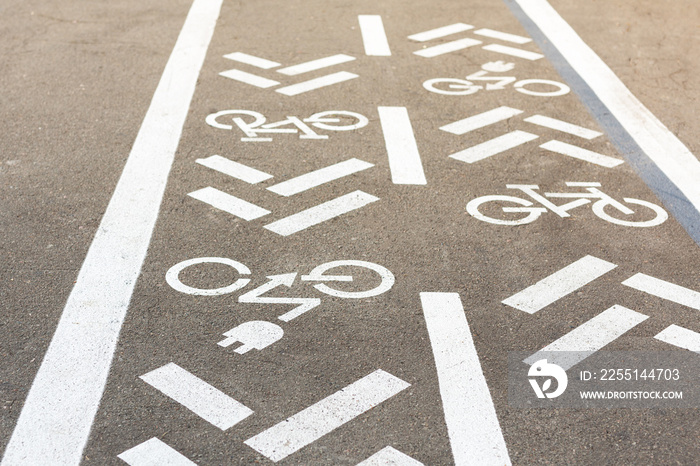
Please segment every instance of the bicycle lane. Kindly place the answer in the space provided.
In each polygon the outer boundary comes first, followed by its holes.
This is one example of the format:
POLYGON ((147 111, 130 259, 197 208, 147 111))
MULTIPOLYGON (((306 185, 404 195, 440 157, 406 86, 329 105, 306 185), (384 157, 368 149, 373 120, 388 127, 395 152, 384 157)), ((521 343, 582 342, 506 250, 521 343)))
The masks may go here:
MULTIPOLYGON (((548 413, 517 410, 507 405, 506 355, 515 350, 534 352, 618 303, 651 317, 610 344, 617 349, 664 348, 652 337, 672 323, 696 330, 693 310, 620 285, 623 280, 640 271, 693 289, 693 277, 673 272, 694 263, 696 247, 673 218, 654 228, 621 227, 603 221, 582 205, 564 219, 549 211, 532 224, 512 227, 482 223, 465 212, 465 204, 478 196, 509 193, 507 184, 539 185, 546 192, 568 190, 565 181, 596 182, 606 194, 660 203, 624 162, 602 134, 590 140, 555 128, 547 117, 593 131, 601 131, 572 94, 552 97, 520 93, 537 85, 485 89, 465 97, 432 93, 421 86, 427 79, 460 77, 482 71, 525 79, 562 80, 546 62, 473 46, 451 54, 415 54, 447 39, 412 40, 407 37, 464 19, 464 23, 520 35, 525 33, 503 5, 477 4, 468 12, 446 4, 438 16, 416 20, 429 4, 412 6, 359 4, 348 8, 326 10, 318 4, 294 4, 272 21, 265 5, 235 6, 224 3, 174 164, 152 244, 125 321, 109 381, 83 462, 118 463, 117 456, 128 451, 137 458, 149 450, 130 450, 141 444, 162 452, 155 437, 199 464, 276 460, 294 464, 355 464, 389 446, 426 464, 460 463, 458 428, 450 416, 456 399, 449 382, 460 379, 443 368, 431 305, 459 311, 453 295, 418 294, 422 292, 458 293, 471 332, 510 459, 526 463, 536 458, 584 460, 609 447, 604 433, 639 423, 629 436, 644 439, 651 433, 639 420, 669 432, 657 440, 660 453, 678 459, 676 432, 693 425, 688 411, 655 414, 617 411, 602 423, 594 412, 548 413), (589 254, 614 264, 617 268, 535 315, 501 304, 504 299, 589 254), (314 267, 338 260, 364 261, 387 268, 397 280, 388 292, 356 299, 325 294, 314 288, 314 267), (229 121, 230 130, 207 125, 206 116, 234 109, 258 112, 274 122, 293 116, 307 120, 306 128, 329 139, 301 139, 299 133, 260 133, 272 141, 253 141, 222 114, 214 122, 229 121), (347 403, 340 394, 352 393, 358 401, 309 439, 271 427, 312 407, 347 403), (242 354, 218 344, 230 338, 246 339, 241 324, 266 320, 269 346, 242 354), (368 117, 368 125, 349 131, 333 131, 320 111, 350 111, 368 117), (358 19, 358 15, 381 15, 392 55, 381 56, 382 43, 362 38, 360 27, 376 30, 376 19, 358 19), (199 290, 223 287, 239 279, 251 279, 246 287, 212 297, 193 293, 178 282, 199 290), (344 53, 333 68, 307 71, 290 66, 344 53), (280 82, 262 90, 241 81, 240 70, 280 82), (169 269, 188 260, 210 257, 236 261, 235 267, 206 259, 166 278, 169 269), (300 445, 279 456, 264 445, 272 438, 300 445), (308 81, 332 74, 339 83, 310 91, 308 81), (287 322, 277 318, 300 304, 315 307, 287 322), (214 393, 198 403, 177 392, 178 384, 187 392, 214 393), (236 51, 280 63, 260 68, 236 51), (572 158, 572 145, 600 155, 584 160, 572 158), (304 299, 291 303, 263 303, 259 297, 304 299), (541 432, 567 432, 543 446, 541 432), (669 242, 690 253, 670 258, 669 242), (301 218, 294 214, 324 204, 301 218), (259 41, 259 37, 275 37, 273 45, 259 41), (516 150, 503 148, 511 141, 519 142, 516 150), (397 153, 414 155, 396 161, 397 153), (380 52, 364 49, 373 43, 380 52)), ((319 280, 332 288, 350 291, 373 288, 379 281, 368 271, 342 266, 325 274, 355 274, 354 283, 319 280)), ((490 46, 484 35, 467 29, 461 36, 490 46)), ((490 422, 488 395, 475 404, 490 422)), ((621 462, 638 454, 630 449, 620 453, 621 462)), ((520 44, 520 49, 538 54, 536 46, 520 44)), ((478 439, 490 425, 486 422, 474 434, 478 439)), ((493 453, 490 459, 505 462, 507 458, 493 453)))

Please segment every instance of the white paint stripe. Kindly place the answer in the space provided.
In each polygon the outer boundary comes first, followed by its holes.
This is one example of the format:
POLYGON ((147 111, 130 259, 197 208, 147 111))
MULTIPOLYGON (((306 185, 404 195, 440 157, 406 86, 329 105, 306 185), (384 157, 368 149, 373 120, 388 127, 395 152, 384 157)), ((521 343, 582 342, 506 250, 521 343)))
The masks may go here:
POLYGON ((514 148, 538 138, 538 136, 524 131, 516 130, 485 142, 453 154, 448 157, 468 163, 473 163, 514 148))
POLYGON ((502 301, 502 303, 522 311, 532 314, 575 291, 617 267, 615 264, 588 255, 563 268, 516 294, 502 301))
POLYGON ((556 364, 567 370, 618 338, 648 318, 647 316, 619 305, 615 305, 586 322, 523 361, 530 365, 543 358, 547 358, 548 362, 556 364))
POLYGON ((510 42, 520 44, 524 44, 528 43, 532 41, 530 38, 508 33, 501 32, 486 28, 485 28, 474 31, 475 34, 496 39, 510 42))
POLYGON ((558 13, 544 0, 515 0, 518 4, 593 91, 605 106, 645 153, 688 199, 696 211, 700 211, 700 162, 679 139, 674 136, 629 90, 612 71, 583 41, 558 13))
POLYGON ((46 354, 27 397, 15 429, 4 454, 2 465, 27 464, 79 464, 106 382, 121 327, 146 254, 162 200, 167 180, 202 64, 220 11, 221 0, 195 0, 163 73, 116 188, 84 261, 46 354))
POLYGON ((214 155, 203 159, 197 159, 196 163, 217 171, 250 184, 256 184, 269 179, 273 178, 273 176, 259 170, 231 160, 218 155, 214 155))
POLYGON ((678 285, 640 273, 639 273, 624 281, 622 284, 667 300, 698 310, 700 310, 700 293, 678 285))
POLYGON ((358 466, 424 466, 422 463, 401 452, 390 446, 387 446, 362 462, 358 463, 358 466))
POLYGON ((331 219, 365 206, 371 203, 379 200, 379 198, 358 190, 305 210, 264 226, 267 229, 283 236, 288 236, 331 219))
POLYGON ((378 111, 382 128, 389 161, 393 184, 423 185, 427 183, 421 159, 407 109, 403 107, 378 107, 378 111))
POLYGON ((700 354, 700 333, 695 332, 685 328, 675 325, 671 325, 655 336, 654 338, 669 344, 695 352, 700 354))
POLYGON ((381 16, 377 15, 358 15, 358 19, 366 55, 371 56, 391 56, 391 52, 381 16))
POLYGON ((131 466, 160 466, 164 465, 173 466, 196 466, 196 464, 168 445, 157 438, 154 437, 149 440, 138 445, 118 455, 119 458, 131 466))
POLYGON ((239 52, 235 52, 230 54, 224 55, 224 59, 225 58, 253 66, 263 69, 271 69, 280 66, 280 63, 254 56, 245 53, 239 52))
POLYGON ((280 84, 280 82, 236 69, 232 69, 219 73, 220 75, 234 80, 261 88, 269 88, 280 84))
POLYGON ((506 46, 499 44, 490 44, 483 47, 483 49, 490 51, 525 59, 533 61, 540 59, 544 57, 542 54, 524 50, 522 49, 506 46))
POLYGON ((440 127, 441 130, 457 135, 462 135, 468 132, 476 130, 508 119, 524 112, 523 111, 505 106, 504 106, 451 123, 440 127))
POLYGON ((422 57, 431 58, 445 54, 465 49, 482 43, 481 41, 470 38, 465 38, 450 42, 415 51, 414 54, 422 57))
POLYGON ((294 96, 303 93, 350 80, 358 77, 358 75, 348 72, 343 71, 327 75, 307 81, 284 87, 275 91, 288 96, 294 96))
POLYGON ((534 124, 552 129, 574 135, 588 140, 593 139, 602 135, 602 133, 557 119, 541 115, 535 115, 524 119, 524 121, 534 124))
POLYGON ((557 153, 609 168, 612 168, 625 162, 623 160, 608 156, 573 145, 556 140, 553 140, 541 145, 541 148, 557 153))
POLYGON ((280 73, 291 76, 300 74, 344 63, 355 60, 355 57, 350 56, 343 54, 338 54, 331 56, 303 63, 277 70, 280 73))
POLYGON ((208 204, 213 207, 226 212, 247 221, 253 220, 269 214, 270 211, 212 187, 207 187, 190 193, 189 192, 188 196, 208 204))
POLYGON ((446 26, 415 34, 408 36, 409 39, 414 41, 423 42, 439 38, 473 29, 473 26, 462 23, 456 23, 451 25, 446 26))
POLYGON ((170 398, 184 406, 208 422, 222 430, 227 430, 252 414, 252 410, 217 389, 174 363, 170 363, 139 377, 144 381, 170 398))
POLYGON ((456 466, 469 465, 502 465, 511 463, 492 399, 486 382, 460 297, 458 293, 419 293, 437 369, 438 379, 448 433, 456 466))
POLYGON ((382 370, 377 370, 276 425, 245 441, 244 443, 273 461, 277 462, 296 452, 390 398, 410 386, 410 384, 382 370))
POLYGON ((305 191, 321 185, 361 171, 373 167, 373 164, 354 158, 347 160, 300 176, 299 176, 272 186, 268 188, 268 190, 280 195, 288 197, 305 191))

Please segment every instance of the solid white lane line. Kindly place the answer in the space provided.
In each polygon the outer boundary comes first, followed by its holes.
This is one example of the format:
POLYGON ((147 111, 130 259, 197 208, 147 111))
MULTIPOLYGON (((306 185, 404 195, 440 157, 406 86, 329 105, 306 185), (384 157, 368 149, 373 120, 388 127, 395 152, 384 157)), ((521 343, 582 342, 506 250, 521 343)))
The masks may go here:
POLYGON ((399 451, 390 446, 387 446, 362 462, 358 463, 357 466, 424 466, 422 463, 399 451))
POLYGON ((460 297, 458 293, 423 293, 420 296, 437 370, 439 387, 450 441, 456 466, 469 465, 502 465, 511 463, 492 399, 486 382, 460 297))
POLYGON ((542 115, 535 115, 524 119, 524 121, 534 124, 552 129, 574 135, 588 140, 593 139, 602 135, 602 133, 587 128, 542 115))
POLYGON ((508 33, 501 32, 486 28, 485 28, 474 31, 475 34, 496 39, 510 42, 519 44, 523 44, 528 43, 532 41, 530 38, 508 33))
POLYGON ((624 281, 622 284, 646 293, 690 307, 700 311, 700 292, 695 291, 669 282, 646 275, 641 272, 624 281))
POLYGON ((482 43, 481 41, 470 38, 465 38, 450 42, 415 51, 414 54, 427 58, 431 58, 445 54, 465 49, 482 43))
POLYGON ((378 107, 378 111, 385 141, 392 179, 393 184, 422 185, 427 184, 425 174, 407 109, 403 107, 378 107))
POLYGON ((391 52, 381 16, 377 15, 358 15, 358 19, 364 46, 366 55, 371 56, 391 56, 391 52))
POLYGON ((612 168, 625 162, 623 160, 608 156, 573 145, 556 140, 553 140, 541 145, 541 148, 557 153, 582 160, 591 163, 609 168, 612 168))
POLYGON ((350 56, 343 54, 339 54, 291 66, 277 70, 280 73, 291 76, 297 75, 316 70, 355 60, 355 57, 350 56))
POLYGON ((532 314, 575 291, 617 267, 616 265, 589 255, 582 258, 541 280, 533 285, 502 301, 502 303, 522 311, 532 314))
POLYGON ((208 187, 189 193, 187 195, 211 206, 247 221, 253 220, 269 214, 270 211, 212 187, 208 187))
POLYGON ((118 183, 97 231, 59 321, 58 326, 24 404, 13 434, 6 449, 2 464, 79 464, 102 396, 122 324, 151 239, 168 177, 200 71, 221 8, 221 0, 195 0, 192 6, 161 78, 118 183))
POLYGON ((274 426, 247 440, 244 443, 273 461, 277 462, 294 453, 385 401, 410 386, 410 384, 382 370, 378 370, 370 374, 316 403, 274 426))
POLYGON ((532 61, 540 59, 545 56, 541 54, 517 48, 506 46, 499 44, 491 44, 483 47, 483 49, 490 51, 525 59, 532 61))
POLYGON ((354 158, 317 170, 308 173, 277 184, 266 189, 275 193, 286 197, 303 192, 321 185, 367 169, 373 167, 373 164, 354 158))
POLYGON ((454 24, 426 31, 408 36, 409 39, 414 41, 423 42, 439 38, 473 29, 473 26, 462 23, 456 23, 454 24))
POLYGON ((541 359, 546 358, 548 362, 556 364, 567 370, 618 338, 648 318, 647 316, 619 305, 615 305, 581 325, 531 356, 525 359, 524 362, 531 365, 541 359))
POLYGON ((514 148, 538 138, 538 136, 524 131, 515 130, 511 132, 450 155, 449 157, 458 160, 468 163, 473 163, 514 148))
POLYGON ((695 352, 700 354, 700 333, 695 332, 685 328, 675 325, 671 325, 655 336, 654 338, 669 344, 695 352))
POLYGON ((523 111, 505 106, 503 106, 448 124, 443 126, 438 129, 457 135, 462 135, 468 132, 488 126, 508 119, 524 112, 523 111))
POLYGON ((269 179, 273 178, 273 176, 259 170, 231 160, 218 155, 212 155, 211 157, 196 160, 197 163, 206 167, 240 180, 250 184, 256 184, 269 179))
POLYGON ((280 66, 280 63, 254 56, 245 53, 239 52, 235 52, 223 56, 225 58, 253 66, 263 69, 271 69, 280 66))
POLYGON ((306 92, 350 80, 358 77, 358 75, 348 72, 342 71, 292 85, 278 89, 275 91, 288 96, 294 96, 306 92))
POLYGON ((196 464, 168 445, 157 438, 154 437, 149 440, 138 445, 118 455, 119 458, 131 466, 160 466, 164 465, 173 466, 196 466, 196 464))
POLYGON ((586 83, 615 118, 645 153, 688 199, 698 213, 700 211, 700 162, 679 139, 675 136, 638 100, 612 71, 545 0, 514 0, 561 54, 573 69, 586 83))
POLYGON ((232 69, 226 71, 220 72, 219 75, 250 85, 261 88, 269 88, 280 84, 280 82, 236 69, 232 69))
POLYGON ((323 203, 264 226, 267 229, 283 236, 288 236, 331 219, 365 206, 368 204, 379 200, 379 198, 358 190, 358 191, 344 195, 330 201, 323 203))
POLYGON ((174 363, 170 363, 139 377, 144 381, 170 398, 179 403, 210 423, 222 430, 227 430, 252 414, 252 410, 174 363))

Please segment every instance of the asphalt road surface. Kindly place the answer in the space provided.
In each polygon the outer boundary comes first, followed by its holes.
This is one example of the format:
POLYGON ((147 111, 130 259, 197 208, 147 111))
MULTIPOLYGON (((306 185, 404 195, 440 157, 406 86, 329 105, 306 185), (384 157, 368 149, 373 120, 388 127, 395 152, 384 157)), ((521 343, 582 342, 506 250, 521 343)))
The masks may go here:
POLYGON ((175 0, 103 2, 6 0, 0 6, 3 129, 0 144, 1 248, 0 385, 2 465, 190 465, 267 464, 310 465, 697 464, 700 457, 700 161, 700 32, 700 10, 694 0, 648 1, 502 0, 381 2, 175 0), (613 399, 582 403, 580 389, 683 394, 683 399, 613 399))

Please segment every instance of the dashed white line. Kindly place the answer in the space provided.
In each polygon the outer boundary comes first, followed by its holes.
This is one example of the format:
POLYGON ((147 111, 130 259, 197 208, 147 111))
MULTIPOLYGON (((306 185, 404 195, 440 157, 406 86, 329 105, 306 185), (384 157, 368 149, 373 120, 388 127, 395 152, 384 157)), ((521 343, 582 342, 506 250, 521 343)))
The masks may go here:
POLYGON ((490 51, 525 59, 533 61, 540 59, 544 57, 542 54, 521 49, 507 46, 499 44, 490 44, 483 47, 483 49, 490 51))
POLYGON ((449 157, 467 163, 473 163, 501 153, 531 141, 538 138, 538 136, 524 131, 516 130, 450 155, 449 157))
POLYGON ((613 168, 625 162, 623 160, 612 157, 573 145, 556 140, 553 140, 541 145, 540 147, 547 150, 598 165, 608 168, 613 168))
POLYGON ((253 220, 269 214, 269 210, 260 207, 247 201, 241 199, 212 187, 208 187, 189 193, 187 195, 211 206, 247 221, 253 220))
POLYGON ((671 325, 655 336, 654 338, 677 347, 689 350, 700 354, 700 333, 695 332, 685 328, 675 325, 671 325))
POLYGON ((303 63, 287 67, 277 70, 278 72, 289 76, 293 76, 320 69, 355 60, 355 57, 342 54, 335 55, 303 63))
POLYGON ((277 89, 276 92, 289 96, 294 96, 303 93, 350 80, 358 77, 358 75, 348 72, 342 71, 310 80, 277 89))
POLYGON ((378 111, 385 141, 389 161, 392 180, 393 184, 423 185, 427 183, 421 159, 407 109, 403 107, 379 107, 378 111))
POLYGON ((286 197, 291 196, 358 172, 365 170, 374 166, 373 164, 354 158, 317 170, 305 174, 269 187, 268 190, 275 193, 286 197))
POLYGON ((377 15, 359 15, 358 18, 366 55, 371 56, 391 56, 391 52, 381 16, 377 15))
POLYGON ((700 310, 700 292, 695 291, 669 282, 646 275, 641 272, 624 281, 622 284, 646 293, 698 310, 700 310))
POLYGON ((261 88, 269 88, 280 84, 280 82, 236 69, 232 69, 222 72, 220 72, 219 75, 250 85, 261 88))
POLYGON ((487 37, 505 41, 519 44, 523 44, 528 43, 532 41, 530 38, 508 33, 501 32, 486 28, 485 28, 474 31, 475 34, 480 35, 487 37))
POLYGON ((524 111, 504 106, 475 115, 466 118, 440 127, 440 130, 448 132, 457 135, 461 135, 508 119, 520 114, 524 111))
POLYGON ((454 24, 426 31, 408 36, 409 39, 414 41, 423 42, 439 38, 473 29, 473 26, 462 23, 456 23, 454 24))
POLYGON ((445 54, 461 50, 481 44, 482 42, 478 40, 470 38, 466 38, 430 47, 413 52, 416 55, 427 58, 431 58, 445 54))
POLYGON ((118 455, 119 458, 131 466, 160 466, 164 465, 173 466, 196 466, 196 464, 168 445, 157 438, 154 437, 149 440, 138 445, 118 455))
POLYGON ((246 64, 257 67, 263 69, 271 69, 280 66, 280 63, 254 56, 245 53, 239 52, 235 52, 223 56, 225 58, 236 61, 240 63, 246 64))
POLYGON ((362 462, 358 463, 357 466, 424 466, 422 463, 401 452, 390 446, 387 446, 362 462))
POLYGON ((589 140, 593 139, 602 135, 602 133, 557 119, 541 115, 534 115, 523 120, 525 121, 534 124, 552 129, 574 135, 589 140))
POLYGON ((273 178, 273 176, 261 171, 218 155, 214 155, 203 159, 197 159, 196 163, 250 184, 256 184, 267 180, 273 178))

